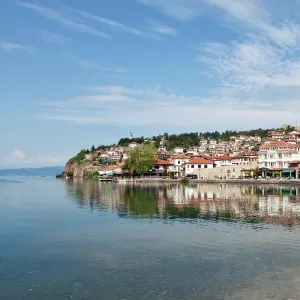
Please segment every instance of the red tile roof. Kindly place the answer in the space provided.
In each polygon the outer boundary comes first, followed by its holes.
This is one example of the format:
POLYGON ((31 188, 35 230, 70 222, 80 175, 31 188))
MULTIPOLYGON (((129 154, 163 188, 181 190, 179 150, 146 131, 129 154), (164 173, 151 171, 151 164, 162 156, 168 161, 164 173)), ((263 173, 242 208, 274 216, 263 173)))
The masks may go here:
POLYGON ((200 158, 195 158, 185 164, 213 164, 213 162, 204 158, 198 157, 200 158))
POLYGON ((156 165, 173 165, 173 163, 171 163, 171 162, 159 159, 156 159, 155 164, 156 165))
POLYGON ((231 160, 232 158, 228 155, 223 155, 219 157, 219 160, 231 160))
POLYGON ((276 141, 278 142, 272 142, 262 145, 261 148, 269 148, 282 146, 287 147, 295 147, 295 144, 293 144, 286 142, 280 141, 276 141))
POLYGON ((173 159, 189 159, 191 158, 187 156, 183 153, 182 153, 178 155, 173 157, 173 159))

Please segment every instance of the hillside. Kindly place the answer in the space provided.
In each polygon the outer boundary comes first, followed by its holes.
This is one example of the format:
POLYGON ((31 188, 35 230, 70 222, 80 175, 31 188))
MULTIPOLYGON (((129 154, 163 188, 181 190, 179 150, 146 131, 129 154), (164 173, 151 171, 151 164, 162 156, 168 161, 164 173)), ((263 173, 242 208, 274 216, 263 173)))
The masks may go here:
POLYGON ((141 143, 149 141, 154 141, 156 147, 159 147, 161 141, 164 141, 164 144, 168 150, 172 150, 176 147, 182 147, 187 148, 199 145, 201 139, 213 139, 219 142, 224 141, 229 141, 231 136, 243 135, 244 136, 259 136, 264 139, 270 131, 275 129, 262 129, 260 128, 247 131, 231 131, 227 130, 224 132, 217 132, 219 131, 211 132, 196 132, 177 134, 172 134, 164 133, 164 134, 147 138, 142 137, 132 138, 121 138, 118 143, 118 145, 127 147, 129 143, 134 142, 141 143))

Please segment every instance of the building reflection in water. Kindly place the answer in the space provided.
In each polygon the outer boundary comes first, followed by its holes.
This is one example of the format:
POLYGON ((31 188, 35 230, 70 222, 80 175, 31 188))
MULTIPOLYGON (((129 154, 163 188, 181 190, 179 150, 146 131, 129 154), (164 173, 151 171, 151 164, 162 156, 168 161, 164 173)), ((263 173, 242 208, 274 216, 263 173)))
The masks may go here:
POLYGON ((94 181, 71 180, 66 182, 66 190, 69 197, 79 205, 77 206, 105 212, 109 211, 117 213, 120 217, 173 219, 177 218, 189 220, 202 218, 203 219, 217 219, 229 221, 239 220, 257 223, 264 222, 289 226, 300 225, 300 191, 299 187, 278 186, 262 186, 240 185, 218 184, 194 184, 186 186, 181 184, 123 184, 101 183, 94 181))

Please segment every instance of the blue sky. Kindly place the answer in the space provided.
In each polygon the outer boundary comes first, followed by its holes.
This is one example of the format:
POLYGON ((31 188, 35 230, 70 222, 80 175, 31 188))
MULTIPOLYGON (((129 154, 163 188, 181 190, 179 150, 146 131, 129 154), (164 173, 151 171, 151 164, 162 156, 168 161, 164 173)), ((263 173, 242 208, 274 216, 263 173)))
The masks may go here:
POLYGON ((260 0, 97 0, 31 0, 23 1, 1 0, 0 5, 0 81, 0 123, 2 130, 0 153, 0 168, 15 167, 61 165, 81 149, 94 145, 114 143, 133 132, 135 136, 150 136, 166 132, 171 133, 280 126, 285 123, 299 124, 300 94, 300 26, 298 18, 300 10, 300 1, 260 0))

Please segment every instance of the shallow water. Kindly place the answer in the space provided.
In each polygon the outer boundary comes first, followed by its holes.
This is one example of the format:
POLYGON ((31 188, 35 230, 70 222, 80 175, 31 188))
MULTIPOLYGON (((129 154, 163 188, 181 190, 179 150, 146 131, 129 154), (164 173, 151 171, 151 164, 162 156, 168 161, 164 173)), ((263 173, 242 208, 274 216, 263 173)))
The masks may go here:
POLYGON ((65 181, 46 178, 27 178, 8 180, 0 181, 0 299, 169 299, 238 299, 234 296, 244 291, 253 293, 253 289, 294 276, 300 269, 299 251, 300 241, 300 189, 291 187, 251 186, 199 184, 185 186, 178 184, 115 184, 84 181, 65 181))

